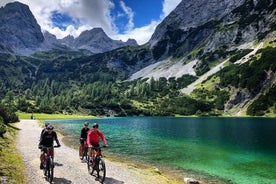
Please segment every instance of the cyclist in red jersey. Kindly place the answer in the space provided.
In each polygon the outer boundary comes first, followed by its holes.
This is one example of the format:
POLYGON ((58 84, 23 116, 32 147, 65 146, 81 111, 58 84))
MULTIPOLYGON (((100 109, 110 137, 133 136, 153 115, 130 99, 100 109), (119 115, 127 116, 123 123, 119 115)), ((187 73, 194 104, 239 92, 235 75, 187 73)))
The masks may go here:
POLYGON ((88 131, 87 139, 87 143, 89 148, 89 157, 92 158, 90 157, 94 158, 94 152, 92 151, 92 147, 99 147, 99 138, 101 138, 107 148, 108 146, 108 144, 104 135, 98 128, 100 126, 96 123, 94 123, 93 126, 93 128, 88 131))

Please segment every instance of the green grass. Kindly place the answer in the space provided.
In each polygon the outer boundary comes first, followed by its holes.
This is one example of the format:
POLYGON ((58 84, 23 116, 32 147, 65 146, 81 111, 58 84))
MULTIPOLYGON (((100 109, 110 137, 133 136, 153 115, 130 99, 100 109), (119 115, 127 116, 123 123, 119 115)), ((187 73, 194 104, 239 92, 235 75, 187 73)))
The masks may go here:
POLYGON ((13 124, 9 124, 9 126, 7 126, 7 131, 2 138, 1 136, 0 139, 0 158, 1 162, 0 167, 0 183, 14 184, 21 183, 19 184, 24 184, 26 183, 24 173, 24 168, 22 156, 19 153, 17 149, 15 144, 17 129, 13 124))
MULTIPOLYGON (((95 118, 95 116, 91 116, 79 115, 75 114, 75 115, 56 114, 52 114, 38 113, 33 113, 33 117, 38 120, 61 119, 78 119, 91 118, 95 118)), ((31 119, 32 113, 28 113, 19 112, 15 113, 18 115, 19 119, 31 119)))

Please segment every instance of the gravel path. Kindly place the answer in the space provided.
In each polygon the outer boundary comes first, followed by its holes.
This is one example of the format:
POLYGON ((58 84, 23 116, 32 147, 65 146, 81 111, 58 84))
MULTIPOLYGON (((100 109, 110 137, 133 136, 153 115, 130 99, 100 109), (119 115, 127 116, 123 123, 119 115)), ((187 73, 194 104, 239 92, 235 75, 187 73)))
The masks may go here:
MULTIPOLYGON (((40 161, 39 159, 40 151, 38 148, 38 142, 40 134, 42 128, 38 124, 36 120, 21 120, 17 125, 20 130, 18 134, 17 141, 17 146, 19 150, 23 157, 27 179, 27 184, 40 184, 47 183, 44 176, 42 171, 39 168, 40 161)), ((69 147, 62 143, 62 138, 59 134, 59 138, 60 139, 62 147, 55 149, 55 163, 54 178, 52 183, 59 184, 75 184, 100 183, 94 179, 96 178, 88 174, 86 163, 82 162, 78 157, 78 151, 74 149, 69 147)), ((107 171, 106 179, 104 183, 109 184, 152 184, 150 183, 161 184, 174 183, 174 181, 171 181, 167 178, 149 169, 140 169, 130 164, 116 162, 112 162, 106 159, 105 158, 106 163, 107 171)))

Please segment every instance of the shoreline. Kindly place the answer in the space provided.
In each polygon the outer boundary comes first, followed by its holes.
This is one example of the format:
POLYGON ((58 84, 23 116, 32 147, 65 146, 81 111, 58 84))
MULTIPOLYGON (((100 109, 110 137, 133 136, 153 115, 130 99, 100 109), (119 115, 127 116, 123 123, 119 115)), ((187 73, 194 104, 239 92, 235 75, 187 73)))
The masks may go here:
MULTIPOLYGON (((132 159, 126 156, 120 158, 119 155, 113 154, 108 153, 103 150, 103 154, 105 159, 111 162, 122 164, 136 168, 140 170, 146 170, 154 174, 160 175, 160 176, 165 178, 170 181, 174 180, 174 184, 181 184, 185 183, 183 178, 192 178, 197 180, 201 184, 229 184, 232 183, 228 180, 223 179, 215 176, 210 176, 206 174, 204 174, 191 170, 187 170, 180 168, 175 168, 166 166, 162 166, 158 164, 150 163, 132 159)), ((57 127, 59 133, 62 135, 61 140, 65 145, 74 149, 78 151, 78 142, 74 140, 78 139, 77 138, 72 136, 69 136, 68 132, 63 131, 58 129, 63 126, 57 125, 53 125, 57 127)))
MULTIPOLYGON (((24 173, 26 177, 26 183, 33 184, 42 183, 40 184, 48 183, 45 179, 43 172, 39 168, 40 161, 39 156, 40 152, 37 147, 37 141, 39 140, 41 129, 41 124, 39 124, 37 120, 20 120, 20 122, 16 125, 20 130, 16 138, 17 146, 24 162, 24 173)), ((78 152, 73 146, 74 145, 65 143, 66 137, 57 130, 59 139, 61 143, 61 147, 56 150, 55 155, 55 171, 53 183, 62 183, 66 184, 73 183, 91 183, 97 184, 99 183, 95 177, 90 175, 87 171, 87 165, 79 159, 78 152)), ((153 170, 148 168, 139 168, 137 165, 120 162, 116 162, 106 157, 105 160, 107 172, 105 183, 108 184, 142 184, 140 183, 147 184, 155 183, 162 184, 169 184, 173 183, 178 184, 183 183, 183 181, 179 182, 173 178, 168 177, 153 170)))

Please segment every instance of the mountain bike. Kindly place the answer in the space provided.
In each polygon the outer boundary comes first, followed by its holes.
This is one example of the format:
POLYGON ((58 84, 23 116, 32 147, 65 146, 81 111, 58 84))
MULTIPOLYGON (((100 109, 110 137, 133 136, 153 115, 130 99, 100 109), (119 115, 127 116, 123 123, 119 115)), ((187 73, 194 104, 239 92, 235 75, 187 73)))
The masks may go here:
POLYGON ((81 160, 83 160, 85 158, 87 161, 88 159, 88 146, 86 142, 86 140, 84 143, 85 145, 83 153, 81 153, 82 148, 80 147, 83 145, 80 145, 79 150, 79 155, 81 160))
POLYGON ((47 181, 50 183, 53 181, 54 169, 53 152, 54 148, 60 147, 58 146, 53 146, 51 147, 42 147, 42 150, 44 150, 44 154, 45 158, 43 164, 43 171, 47 181))
POLYGON ((103 183, 105 179, 106 173, 105 161, 103 160, 101 152, 101 148, 105 147, 106 146, 101 146, 99 147, 92 147, 92 148, 94 152, 94 160, 93 158, 89 158, 87 162, 88 171, 90 175, 93 175, 94 171, 96 171, 96 176, 99 182, 102 183, 103 183))

